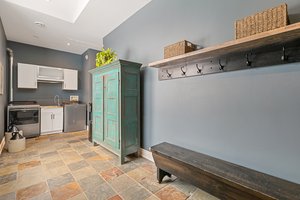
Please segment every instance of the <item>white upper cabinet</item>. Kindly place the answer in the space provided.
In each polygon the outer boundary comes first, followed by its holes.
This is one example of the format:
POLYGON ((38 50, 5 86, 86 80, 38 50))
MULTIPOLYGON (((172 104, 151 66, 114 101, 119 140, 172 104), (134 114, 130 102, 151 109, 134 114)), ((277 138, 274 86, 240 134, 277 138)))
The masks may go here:
POLYGON ((64 74, 63 69, 59 68, 52 67, 40 66, 38 68, 38 81, 45 82, 50 81, 59 82, 63 82, 63 78, 64 74))
POLYGON ((35 65, 20 63, 18 63, 18 75, 17 82, 18 88, 22 88, 35 89, 37 88, 37 66, 35 65))
POLYGON ((18 88, 37 89, 38 85, 37 83, 39 82, 50 83, 58 83, 62 84, 62 89, 65 90, 78 90, 78 71, 76 70, 57 68, 55 67, 41 66, 30 64, 18 63, 18 80, 17 84, 18 88))
POLYGON ((63 90, 77 90, 78 88, 78 71, 76 70, 64 69, 64 75, 63 90))

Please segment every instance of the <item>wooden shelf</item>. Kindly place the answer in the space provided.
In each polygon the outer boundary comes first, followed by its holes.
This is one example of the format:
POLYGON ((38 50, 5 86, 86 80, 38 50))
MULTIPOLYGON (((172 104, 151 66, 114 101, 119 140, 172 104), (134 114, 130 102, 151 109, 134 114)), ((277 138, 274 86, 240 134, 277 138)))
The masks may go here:
POLYGON ((222 44, 202 49, 174 57, 154 62, 151 63, 147 66, 159 68, 183 63, 192 61, 196 59, 205 59, 212 58, 224 55, 224 54, 228 54, 237 52, 246 51, 265 46, 275 44, 279 44, 289 42, 300 38, 300 22, 298 23, 292 24, 288 26, 280 28, 274 30, 261 33, 251 36, 239 39, 226 42, 222 44))

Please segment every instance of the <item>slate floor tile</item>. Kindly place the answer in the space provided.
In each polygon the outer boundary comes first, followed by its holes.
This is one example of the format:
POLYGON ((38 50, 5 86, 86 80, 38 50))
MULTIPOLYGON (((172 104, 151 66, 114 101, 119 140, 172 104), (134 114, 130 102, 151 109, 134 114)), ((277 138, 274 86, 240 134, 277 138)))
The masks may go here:
POLYGON ((107 200, 122 200, 122 198, 118 195, 116 195, 112 197, 107 200))
POLYGON ((17 183, 16 188, 21 189, 32 185, 37 184, 46 180, 46 175, 45 177, 44 171, 42 166, 39 166, 35 167, 20 171, 18 173, 17 183))
POLYGON ((138 185, 139 186, 135 186, 131 187, 124 191, 120 193, 120 196, 125 200, 143 200, 151 196, 151 193, 149 192, 144 188, 138 185))
POLYGON ((68 167, 64 165, 62 166, 53 168, 45 170, 45 173, 46 179, 49 179, 57 177, 65 174, 70 173, 70 171, 68 167))
POLYGON ((109 169, 113 167, 113 166, 110 162, 106 161, 89 161, 90 165, 98 172, 101 172, 109 169))
POLYGON ((100 173, 103 178, 107 181, 113 180, 115 178, 123 174, 123 173, 118 167, 115 167, 111 168, 100 173))
POLYGON ((47 170, 48 169, 52 169, 60 167, 65 166, 64 162, 62 160, 58 160, 56 161, 51 162, 47 164, 46 165, 47 170))
POLYGON ((156 177, 156 174, 154 175, 147 176, 143 178, 138 182, 142 185, 147 189, 153 193, 154 193, 161 189, 167 185, 165 182, 161 182, 163 183, 159 184, 156 177))
POLYGON ((32 150, 34 151, 27 152, 23 155, 26 157, 31 156, 38 156, 39 154, 37 150, 32 150))
POLYGON ((171 183, 170 185, 173 186, 178 189, 182 192, 188 196, 189 196, 194 193, 197 188, 197 187, 194 186, 181 180, 182 179, 177 179, 177 180, 171 183))
POLYGON ((87 161, 111 161, 113 158, 111 156, 107 155, 97 155, 95 156, 86 158, 87 161))
POLYGON ((27 199, 35 197, 48 191, 48 188, 46 182, 42 182, 37 184, 18 190, 16 194, 16 199, 19 200, 27 199))
POLYGON ((219 200, 218 198, 211 195, 202 190, 197 188, 195 192, 187 199, 190 200, 198 200, 200 199, 203 200, 201 199, 206 200, 219 200))
POLYGON ((72 197, 74 197, 80 194, 82 191, 78 183, 74 182, 72 182, 60 187, 58 187, 50 191, 53 200, 57 200, 70 199, 72 197))
POLYGON ((81 193, 77 195, 67 200, 88 200, 85 194, 83 193, 81 193))
POLYGON ((80 160, 82 161, 74 162, 72 163, 68 165, 68 166, 71 171, 75 171, 81 169, 85 167, 87 167, 90 165, 84 160, 80 160))
POLYGON ((55 144, 55 146, 56 150, 60 150, 72 147, 68 144, 62 143, 58 144, 55 144))
POLYGON ((163 188, 154 194, 157 196, 162 200, 184 200, 188 198, 188 196, 181 192, 177 189, 171 186, 167 186, 163 188))
POLYGON ((151 173, 139 167, 139 168, 134 169, 127 173, 127 175, 139 182, 146 177, 151 175, 151 173))
POLYGON ((75 181, 72 175, 70 174, 72 173, 68 173, 63 175, 50 179, 47 180, 48 185, 51 190, 55 188, 57 188, 67 184, 75 181))
POLYGON ((78 181, 81 187, 84 191, 91 190, 91 189, 100 185, 104 183, 105 181, 98 175, 91 175, 93 176, 89 176, 78 181))
POLYGON ((10 174, 14 172, 17 172, 18 170, 18 165, 12 165, 10 166, 5 167, 1 168, 0 169, 0 176, 10 174))
POLYGON ((120 169, 124 172, 126 173, 137 168, 137 165, 133 162, 128 162, 124 164, 117 167, 120 169))
MULTIPOLYGON (((155 195, 151 195, 151 196, 145 199, 146 200, 161 200, 155 195)), ((199 200, 200 200, 200 199, 199 198, 199 200)))
POLYGON ((40 158, 43 158, 41 159, 45 158, 56 155, 59 153, 56 151, 51 151, 53 152, 49 152, 41 154, 40 153, 40 158))
POLYGON ((15 200, 16 198, 16 193, 14 192, 10 192, 12 193, 8 193, 0 196, 0 200, 15 200))
POLYGON ((86 191, 85 192, 86 195, 89 200, 105 200, 110 198, 116 195, 115 191, 106 183, 104 183, 95 187, 93 187, 86 191))
POLYGON ((147 171, 148 171, 148 172, 153 174, 157 172, 157 169, 154 163, 145 163, 141 165, 141 168, 147 171))
POLYGON ((0 177, 0 185, 5 184, 9 182, 14 181, 17 179, 17 172, 15 172, 13 173, 1 176, 0 177))
POLYGON ((43 193, 37 196, 30 199, 31 200, 52 200, 52 198, 50 192, 49 191, 45 193, 43 193))
POLYGON ((11 161, 13 160, 5 162, 0 162, 0 168, 4 168, 10 166, 16 165, 19 163, 15 160, 11 161))
POLYGON ((124 191, 131 187, 136 186, 139 184, 133 180, 125 174, 122 175, 116 178, 109 182, 109 183, 115 191, 119 193, 124 191))
POLYGON ((36 160, 32 161, 19 164, 18 166, 18 170, 23 170, 29 168, 35 167, 36 166, 41 165, 41 162, 39 160, 36 160))
POLYGON ((69 140, 68 143, 71 143, 69 144, 80 142, 80 140, 69 140))
POLYGON ((93 152, 89 152, 81 154, 82 157, 86 159, 92 157, 98 156, 98 154, 97 153, 92 151, 93 152))
POLYGON ((97 173, 95 169, 93 167, 89 166, 90 167, 87 167, 80 169, 76 171, 72 171, 72 175, 74 176, 76 180, 79 180, 86 177, 94 175, 97 175, 97 173))

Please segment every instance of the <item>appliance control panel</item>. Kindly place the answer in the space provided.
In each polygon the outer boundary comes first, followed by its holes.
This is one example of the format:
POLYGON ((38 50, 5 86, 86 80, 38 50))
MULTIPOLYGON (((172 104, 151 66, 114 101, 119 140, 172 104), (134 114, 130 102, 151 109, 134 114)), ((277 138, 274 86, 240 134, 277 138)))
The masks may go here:
POLYGON ((77 95, 70 95, 70 101, 73 102, 78 102, 79 100, 79 96, 77 95))

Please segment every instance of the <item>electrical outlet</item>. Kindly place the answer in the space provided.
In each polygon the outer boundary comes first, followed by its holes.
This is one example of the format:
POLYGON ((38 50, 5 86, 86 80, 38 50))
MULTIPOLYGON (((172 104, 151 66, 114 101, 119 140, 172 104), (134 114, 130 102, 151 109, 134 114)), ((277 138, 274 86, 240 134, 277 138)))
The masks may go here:
POLYGON ((79 100, 79 96, 77 95, 71 95, 70 97, 70 101, 72 101, 75 102, 73 101, 78 102, 79 100))

